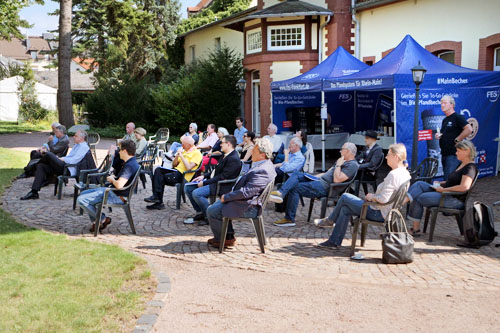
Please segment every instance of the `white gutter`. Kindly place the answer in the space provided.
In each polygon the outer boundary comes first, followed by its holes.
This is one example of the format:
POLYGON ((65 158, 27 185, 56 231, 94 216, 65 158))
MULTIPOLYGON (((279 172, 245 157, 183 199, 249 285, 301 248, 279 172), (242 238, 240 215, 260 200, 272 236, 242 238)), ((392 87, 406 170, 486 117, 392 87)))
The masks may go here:
POLYGON ((319 35, 318 60, 318 64, 320 64, 323 60, 323 43, 324 45, 323 38, 323 29, 327 26, 331 19, 331 16, 328 16, 324 24, 321 25, 319 29, 319 35))
POLYGON ((352 14, 352 20, 355 24, 355 44, 354 42, 355 48, 355 56, 358 60, 360 56, 359 38, 360 32, 360 25, 359 21, 356 17, 355 0, 351 0, 352 14))

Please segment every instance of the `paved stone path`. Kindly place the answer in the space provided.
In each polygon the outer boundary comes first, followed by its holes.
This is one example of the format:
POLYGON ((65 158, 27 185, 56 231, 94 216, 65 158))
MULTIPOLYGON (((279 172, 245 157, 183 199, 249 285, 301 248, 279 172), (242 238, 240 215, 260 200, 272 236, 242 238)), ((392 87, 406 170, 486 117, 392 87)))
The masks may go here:
MULTIPOLYGON (((461 238, 455 221, 449 217, 439 216, 434 243, 427 243, 427 237, 416 238, 414 263, 407 265, 386 265, 381 262, 381 242, 378 237, 380 229, 370 227, 366 247, 360 250, 367 259, 359 262, 349 260, 350 235, 349 231, 341 249, 335 251, 314 247, 327 238, 332 229, 320 229, 306 222, 309 200, 305 200, 306 207, 299 206, 296 228, 282 228, 273 226, 271 222, 283 216, 273 211, 273 204, 269 204, 265 212, 265 224, 267 240, 266 253, 260 254, 252 225, 248 223, 236 223, 235 228, 238 245, 222 254, 206 245, 206 241, 211 235, 208 226, 185 225, 182 221, 193 213, 190 203, 183 203, 180 210, 175 210, 174 188, 168 187, 165 194, 167 209, 160 211, 147 211, 143 197, 151 195, 149 179, 146 190, 141 187, 132 204, 132 210, 138 235, 132 234, 122 209, 115 209, 110 215, 114 221, 96 240, 118 245, 134 252, 188 261, 235 267, 244 269, 291 274, 299 276, 307 275, 319 278, 326 277, 361 283, 446 288, 500 290, 500 249, 490 245, 477 250, 460 248, 455 245, 461 238)), ((39 200, 23 202, 18 198, 29 191, 32 179, 22 179, 13 183, 12 187, 6 190, 3 199, 3 208, 12 213, 17 220, 29 226, 91 240, 95 239, 88 231, 90 224, 88 216, 80 216, 78 210, 72 211, 72 183, 65 187, 63 198, 60 202, 52 194, 52 185, 42 189, 39 200)), ((500 177, 480 179, 471 199, 490 203, 500 198, 496 190, 500 184, 500 177)), ((314 217, 319 215, 319 205, 315 205, 314 217)), ((496 229, 500 231, 500 223, 496 223, 496 229)), ((497 216, 500 212, 495 208, 497 216)))

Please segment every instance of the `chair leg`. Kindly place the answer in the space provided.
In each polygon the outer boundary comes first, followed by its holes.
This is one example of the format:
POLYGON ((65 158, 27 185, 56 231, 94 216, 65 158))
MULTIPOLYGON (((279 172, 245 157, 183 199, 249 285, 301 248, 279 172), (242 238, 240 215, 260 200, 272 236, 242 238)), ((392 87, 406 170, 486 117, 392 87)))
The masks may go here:
POLYGON ((124 208, 127 218, 133 234, 136 234, 136 232, 134 224, 133 219, 130 208, 130 205, 126 205, 124 208))
POLYGON ((428 208, 426 208, 424 224, 423 231, 423 233, 426 233, 429 219, 431 210, 428 208))
POLYGON ((360 222, 359 218, 354 221, 354 225, 352 233, 351 254, 350 252, 351 257, 353 254, 354 256, 355 251, 357 236, 358 231, 360 222))
POLYGON ((220 239, 219 253, 222 253, 224 249, 224 245, 226 238, 228 227, 230 221, 231 220, 227 218, 223 218, 222 223, 222 225, 220 239))
POLYGON ((73 210, 77 209, 76 208, 76 204, 79 191, 76 187, 74 190, 73 203, 73 210))
POLYGON ((433 210, 431 219, 430 224, 429 241, 430 242, 434 241, 433 240, 433 237, 436 223, 438 212, 438 210, 436 209, 434 210, 433 210))
POLYGON ((310 222, 311 217, 312 213, 312 212, 314 205, 315 198, 311 198, 310 200, 310 204, 309 209, 307 221, 310 222))
POLYGON ((59 179, 58 182, 58 188, 57 199, 59 200, 63 199, 62 198, 63 185, 64 183, 62 179, 59 179))
POLYGON ((368 225, 366 224, 362 224, 361 231, 361 247, 364 247, 365 245, 366 236, 368 225))
POLYGON ((260 218, 253 218, 255 219, 251 219, 255 230, 261 252, 261 253, 265 253, 264 245, 264 241, 261 227, 260 222, 260 218))
POLYGON ((266 241, 266 235, 265 230, 263 217, 261 215, 259 218, 259 222, 262 234, 263 239, 263 243, 265 246, 267 242, 266 241))
POLYGON ((328 199, 329 198, 325 197, 320 199, 321 203, 320 218, 325 218, 326 214, 327 207, 328 203, 328 199))
POLYGON ((367 193, 368 195, 368 188, 367 183, 364 183, 362 184, 363 188, 365 197, 367 193))
POLYGON ((463 226, 463 215, 459 213, 457 214, 456 215, 456 220, 459 228, 460 234, 461 235, 465 234, 464 233, 463 226))
POLYGON ((302 196, 299 196, 302 207, 306 206, 305 205, 304 200, 302 196))
POLYGON ((101 204, 97 205, 96 219, 95 222, 94 237, 96 237, 100 227, 101 217, 103 206, 104 205, 101 204))
POLYGON ((354 195, 358 197, 359 197, 360 185, 360 180, 356 180, 354 181, 355 185, 354 195))
POLYGON ((180 184, 176 184, 176 210, 179 210, 180 208, 181 197, 182 195, 181 196, 180 184))
POLYGON ((79 213, 79 215, 83 215, 83 210, 80 206, 79 213))

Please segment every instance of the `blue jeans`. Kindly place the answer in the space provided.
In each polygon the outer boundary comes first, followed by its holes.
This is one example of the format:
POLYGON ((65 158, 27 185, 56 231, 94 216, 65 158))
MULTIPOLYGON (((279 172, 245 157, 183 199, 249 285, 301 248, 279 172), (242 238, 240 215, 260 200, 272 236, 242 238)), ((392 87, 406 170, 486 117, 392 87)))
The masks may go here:
MULTIPOLYGON (((343 193, 333 211, 328 218, 330 220, 335 222, 335 226, 331 235, 329 238, 328 243, 340 246, 344 238, 351 216, 359 216, 361 212, 362 206, 365 201, 351 194, 343 193)), ((368 220, 383 222, 384 218, 379 210, 372 209, 371 207, 368 207, 367 214, 366 216, 368 220)))
MULTIPOLYGON (((407 195, 409 197, 411 204, 408 213, 408 219, 417 222, 421 221, 425 207, 435 207, 439 206, 440 200, 442 195, 434 190, 430 184, 422 181, 418 181, 409 188, 407 195)), ((463 209, 465 204, 453 196, 445 195, 444 207, 455 209, 463 209)))
POLYGON ((206 216, 209 203, 208 197, 210 196, 210 186, 206 185, 199 188, 196 184, 187 184, 184 186, 184 190, 190 201, 193 207, 197 213, 203 213, 204 216, 206 216))
POLYGON ((456 155, 450 155, 448 156, 442 156, 442 161, 444 177, 445 180, 448 180, 448 176, 460 165, 460 161, 458 160, 456 155))
MULTIPOLYGON (((220 241, 221 232, 223 215, 222 214, 222 208, 224 204, 219 200, 213 204, 208 207, 207 211, 207 215, 210 226, 213 233, 216 241, 220 241)), ((256 218, 258 214, 259 209, 255 206, 249 206, 249 207, 242 217, 245 218, 256 218)), ((234 239, 234 231, 231 221, 228 227, 226 238, 227 240, 234 239)))
POLYGON ((182 144, 177 142, 173 142, 175 143, 171 143, 173 144, 171 145, 169 150, 172 151, 172 155, 175 155, 177 151, 181 146, 182 148, 182 144))
POLYGON ((284 198, 287 195, 285 218, 290 220, 295 221, 297 207, 299 203, 300 196, 310 198, 320 198, 328 195, 328 190, 323 185, 321 181, 312 181, 304 177, 304 174, 300 172, 294 172, 281 187, 279 190, 284 198))
MULTIPOLYGON (((101 187, 93 189, 89 189, 82 192, 77 199, 78 203, 89 215, 91 222, 95 222, 97 212, 96 205, 102 203, 102 202, 106 188, 104 187, 101 187)), ((123 204, 122 200, 112 192, 109 192, 108 199, 108 203, 113 204, 123 204)), ((103 212, 101 215, 101 221, 105 218, 105 214, 103 212)))

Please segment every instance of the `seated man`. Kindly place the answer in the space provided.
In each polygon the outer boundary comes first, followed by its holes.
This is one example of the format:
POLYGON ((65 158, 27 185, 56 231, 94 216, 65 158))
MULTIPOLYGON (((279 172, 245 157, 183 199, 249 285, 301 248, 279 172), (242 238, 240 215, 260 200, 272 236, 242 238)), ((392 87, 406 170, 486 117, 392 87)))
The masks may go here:
MULTIPOLYGON (((198 149, 194 145, 194 139, 188 135, 181 138, 182 149, 178 150, 172 163, 173 169, 159 167, 155 170, 152 183, 153 189, 153 196, 144 199, 146 202, 154 204, 146 207, 148 209, 155 209, 160 210, 165 208, 163 201, 164 186, 167 185, 173 186, 178 183, 182 183, 183 172, 196 169, 202 163, 202 155, 198 149)), ((195 173, 189 173, 184 176, 187 181, 190 181, 193 177, 195 173)))
MULTIPOLYGON (((121 140, 119 151, 120 158, 126 162, 116 177, 111 175, 107 177, 107 181, 116 189, 120 189, 129 185, 132 181, 140 166, 134 157, 136 152, 136 147, 133 141, 129 140, 121 140)), ((96 206, 102 202, 106 187, 98 187, 100 188, 89 189, 82 192, 78 198, 78 203, 84 210, 88 212, 92 225, 89 232, 94 232, 95 228, 95 223, 97 211, 96 206)), ((120 198, 128 195, 128 191, 109 191, 108 203, 113 204, 123 204, 123 200, 120 198)), ((102 213, 101 218, 100 231, 107 227, 111 222, 111 218, 102 213)))
POLYGON ((298 137, 294 137, 289 144, 289 149, 284 149, 284 162, 275 164, 274 165, 276 169, 277 176, 276 177, 275 183, 282 183, 284 178, 284 174, 291 174, 297 171, 302 171, 303 166, 305 161, 305 158, 301 152, 302 142, 298 137))
MULTIPOLYGON (((221 148, 224 155, 222 159, 218 163, 215 168, 214 176, 210 179, 210 172, 198 177, 192 180, 198 184, 186 184, 184 188, 186 193, 190 200, 196 212, 195 216, 184 221, 184 223, 189 224, 193 223, 198 220, 198 225, 207 225, 206 216, 206 212, 209 205, 208 197, 216 194, 217 182, 221 180, 236 179, 240 173, 242 163, 235 149, 236 145, 236 138, 231 135, 227 135, 221 138, 221 148)), ((231 191, 234 184, 221 185, 220 194, 225 194, 231 191)))
POLYGON ((278 152, 278 151, 283 144, 282 139, 281 137, 277 135, 277 126, 271 123, 269 125, 267 129, 268 135, 264 136, 264 138, 269 140, 272 143, 273 147, 273 152, 278 152))
POLYGON ((129 140, 133 141, 136 146, 138 141, 138 140, 135 135, 134 131, 136 127, 134 123, 132 122, 130 122, 126 124, 126 133, 123 137, 122 139, 119 139, 118 138, 117 143, 119 143, 123 140, 129 140))
POLYGON ((53 127, 53 131, 54 135, 49 136, 47 144, 44 144, 43 146, 36 150, 31 151, 30 156, 30 161, 24 169, 24 173, 18 176, 17 179, 23 178, 27 178, 33 176, 36 170, 36 166, 39 161, 48 150, 57 156, 62 156, 67 149, 69 144, 69 139, 66 134, 66 128, 62 125, 59 124, 53 127))
MULTIPOLYGON (((278 191, 273 191, 270 197, 270 201, 282 203, 284 197, 288 194, 286 206, 285 218, 274 222, 274 225, 286 227, 291 226, 295 226, 295 217, 300 195, 304 197, 313 198, 322 198, 328 195, 330 184, 335 183, 342 183, 351 180, 355 175, 358 169, 358 164, 355 159, 356 147, 353 143, 345 143, 340 151, 341 157, 337 160, 336 164, 325 173, 318 176, 319 180, 312 181, 305 177, 303 173, 294 172, 278 191)), ((338 193, 341 193, 345 188, 338 188, 338 193)))
MULTIPOLYGON (((85 131, 77 131, 74 136, 75 144, 68 155, 64 157, 57 157, 54 153, 48 152, 44 154, 37 166, 35 174, 35 179, 32 185, 32 190, 26 195, 21 198, 21 200, 38 199, 39 197, 38 193, 43 185, 52 175, 63 175, 65 164, 78 164, 85 156, 89 149, 87 142, 86 144, 87 134, 85 131)), ((76 175, 77 171, 75 167, 69 167, 68 169, 72 175, 76 175)))
MULTIPOLYGON (((375 172, 384 158, 384 154, 382 148, 376 143, 377 137, 377 132, 371 130, 367 130, 365 134, 365 141, 366 145, 363 150, 356 159, 358 160, 359 166, 359 170, 365 170, 363 178, 365 180, 375 180, 375 172)), ((360 172, 356 178, 360 180, 361 172, 360 172)))
MULTIPOLYGON (((218 248, 221 235, 222 221, 223 217, 234 218, 243 217, 254 218, 258 216, 262 209, 262 203, 257 200, 258 197, 269 183, 273 181, 276 176, 275 170, 270 160, 272 157, 272 145, 270 141, 266 139, 257 139, 256 144, 252 152, 252 167, 245 175, 241 176, 233 188, 232 192, 223 195, 219 200, 207 208, 207 215, 214 237, 208 240, 208 245, 218 248)), ((225 246, 230 246, 234 245, 236 241, 232 224, 230 222, 228 228, 225 246)))
POLYGON ((216 126, 213 124, 209 124, 207 127, 207 136, 205 140, 197 146, 197 148, 206 151, 210 150, 215 144, 219 139, 216 132, 216 126))

